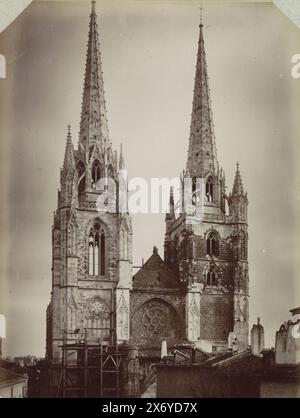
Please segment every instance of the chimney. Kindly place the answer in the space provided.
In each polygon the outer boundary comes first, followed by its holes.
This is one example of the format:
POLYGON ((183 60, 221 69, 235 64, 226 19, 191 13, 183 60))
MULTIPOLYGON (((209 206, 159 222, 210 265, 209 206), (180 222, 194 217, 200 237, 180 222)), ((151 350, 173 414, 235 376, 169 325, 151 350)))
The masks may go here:
POLYGON ((232 352, 236 352, 238 349, 238 341, 235 333, 234 332, 230 332, 228 338, 228 348, 232 350, 232 352))
POLYGON ((166 358, 168 354, 167 349, 167 340, 166 342, 165 340, 161 342, 161 358, 162 360, 165 356, 166 358))
POLYGON ((300 307, 295 308, 290 310, 290 312, 292 317, 290 321, 284 322, 276 333, 275 346, 275 363, 283 365, 299 365, 300 363, 300 307))
POLYGON ((261 352, 264 350, 264 329, 262 325, 260 323, 260 318, 257 318, 257 324, 254 324, 251 330, 251 353, 256 356, 262 356, 261 352))
POLYGON ((297 322, 300 318, 300 307, 296 307, 298 308, 294 308, 290 310, 291 316, 292 323, 293 322, 297 322))

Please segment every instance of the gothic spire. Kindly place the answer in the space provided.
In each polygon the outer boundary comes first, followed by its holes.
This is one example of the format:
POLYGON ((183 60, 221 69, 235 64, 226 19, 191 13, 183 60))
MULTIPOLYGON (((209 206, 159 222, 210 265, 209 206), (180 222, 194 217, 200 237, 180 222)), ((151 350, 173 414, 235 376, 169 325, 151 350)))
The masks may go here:
POLYGON ((173 187, 170 187, 169 205, 169 211, 166 215, 166 218, 174 219, 175 217, 174 197, 173 191, 173 187))
POLYGON ((191 120, 189 144, 187 164, 187 176, 205 177, 209 173, 216 174, 218 170, 218 166, 217 155, 214 136, 211 106, 207 72, 206 57, 204 45, 202 17, 201 18, 196 68, 194 91, 191 120))
POLYGON ((109 145, 109 136, 105 102, 104 93, 104 89, 101 58, 99 40, 97 20, 95 9, 95 1, 92 1, 92 10, 90 16, 88 43, 85 71, 84 89, 83 92, 81 116, 79 142, 84 146, 87 152, 96 143, 101 147, 105 147, 109 145))
POLYGON ((239 168, 239 164, 237 161, 237 166, 236 171, 234 183, 232 193, 234 195, 243 195, 243 186, 240 172, 239 168))
POLYGON ((66 145, 64 159, 63 168, 64 170, 68 170, 70 168, 75 168, 74 150, 73 147, 71 135, 71 128, 69 123, 68 128, 67 138, 66 145))
POLYGON ((120 149, 119 164, 119 169, 121 170, 125 169, 125 163, 123 153, 122 143, 121 142, 120 149))

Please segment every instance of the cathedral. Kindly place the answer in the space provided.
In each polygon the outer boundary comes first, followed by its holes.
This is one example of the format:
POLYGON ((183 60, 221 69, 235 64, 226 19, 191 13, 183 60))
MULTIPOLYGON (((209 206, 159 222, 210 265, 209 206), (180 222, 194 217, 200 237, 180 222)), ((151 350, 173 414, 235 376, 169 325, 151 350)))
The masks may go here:
POLYGON ((248 309, 249 301, 247 209, 248 199, 243 187, 239 166, 237 165, 233 187, 229 195, 226 194, 224 171, 219 166, 214 134, 202 21, 200 27, 187 163, 180 176, 182 200, 184 204, 186 179, 191 179, 193 195, 192 207, 186 210, 183 203, 180 214, 176 213, 173 190, 170 190, 169 209, 165 217, 165 238, 163 259, 155 246, 151 256, 133 276, 132 269, 132 241, 134 237, 130 212, 118 210, 120 172, 125 169, 123 153, 114 150, 109 134, 104 93, 104 86, 95 2, 92 2, 89 30, 78 146, 74 149, 70 127, 67 133, 64 159, 60 174, 60 186, 52 229, 52 285, 51 300, 47 310, 46 359, 50 367, 59 369, 63 355, 63 347, 75 347, 78 343, 104 346, 106 352, 133 349, 137 376, 144 379, 144 389, 152 365, 160 359, 162 342, 166 342, 168 350, 178 350, 183 353, 188 347, 197 347, 205 352, 218 353, 230 348, 241 352, 248 347, 248 309), (107 178, 114 179, 117 192, 115 213, 97 211, 97 199, 106 191, 100 180, 107 178), (197 179, 202 181, 203 214, 198 220, 192 213, 198 197, 197 179))

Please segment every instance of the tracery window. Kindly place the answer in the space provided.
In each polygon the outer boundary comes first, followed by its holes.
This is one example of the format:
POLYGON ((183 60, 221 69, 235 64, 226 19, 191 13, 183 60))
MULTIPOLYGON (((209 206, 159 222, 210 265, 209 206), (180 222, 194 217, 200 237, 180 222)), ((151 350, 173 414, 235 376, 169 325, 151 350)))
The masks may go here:
POLYGON ((212 177, 211 176, 207 178, 206 185, 206 198, 208 202, 213 202, 214 200, 214 181, 212 177))
POLYGON ((89 301, 86 307, 84 314, 84 325, 87 331, 87 335, 97 337, 105 340, 109 338, 110 334, 111 325, 111 321, 110 317, 111 315, 109 307, 105 301, 99 297, 96 297, 89 301))
POLYGON ((97 182, 100 180, 101 176, 101 165, 99 161, 97 160, 95 160, 92 167, 92 188, 96 189, 97 185, 97 182))
POLYGON ((197 194, 197 181, 196 177, 193 177, 192 180, 192 205, 196 205, 197 196, 196 192, 197 194))
POLYGON ((105 247, 106 242, 105 237, 105 233, 99 222, 96 222, 91 229, 89 234, 88 245, 88 263, 89 275, 96 276, 102 275, 101 276, 105 275, 106 252, 105 247))
POLYGON ((219 255, 219 239, 216 233, 214 232, 212 232, 208 235, 207 240, 207 253, 208 255, 218 257, 219 255))
POLYGON ((210 286, 218 286, 220 276, 218 267, 215 265, 211 265, 208 270, 206 280, 207 278, 207 285, 210 286))

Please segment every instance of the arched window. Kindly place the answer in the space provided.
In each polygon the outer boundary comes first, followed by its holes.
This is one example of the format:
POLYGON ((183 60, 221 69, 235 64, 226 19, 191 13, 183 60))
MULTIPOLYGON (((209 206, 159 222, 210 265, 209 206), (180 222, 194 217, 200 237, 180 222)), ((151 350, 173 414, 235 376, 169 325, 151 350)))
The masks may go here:
POLYGON ((211 176, 207 179, 206 184, 206 198, 208 202, 213 202, 214 200, 214 181, 212 177, 211 176))
POLYGON ((197 180, 196 177, 193 177, 192 180, 192 205, 194 205, 195 207, 196 203, 197 195, 196 196, 197 186, 196 188, 197 184, 197 180))
POLYGON ((104 231, 99 223, 95 223, 91 229, 89 234, 88 247, 88 265, 89 275, 96 276, 102 275, 101 276, 105 275, 106 252, 105 247, 105 235, 104 231))
POLYGON ((218 257, 219 255, 219 240, 217 234, 214 232, 212 232, 208 235, 207 240, 207 253, 208 255, 218 257))
POLYGON ((109 338, 111 326, 110 313, 109 307, 104 300, 99 297, 95 297, 88 302, 85 309, 84 316, 84 326, 86 329, 88 336, 93 336, 98 338, 107 340, 109 338))
POLYGON ((85 167, 82 161, 79 161, 77 165, 78 179, 78 193, 79 195, 84 192, 85 188, 85 167))
POLYGON ((207 286, 218 286, 219 278, 218 270, 217 266, 213 265, 211 265, 208 270, 207 273, 207 286))
POLYGON ((101 165, 99 161, 97 160, 95 160, 92 167, 92 188, 96 189, 97 185, 97 182, 100 180, 101 176, 101 165))

